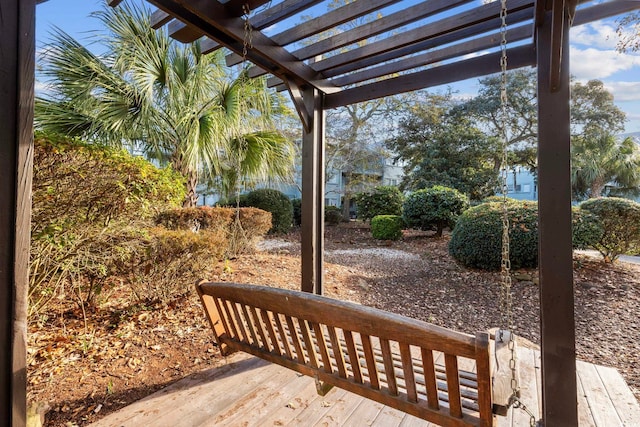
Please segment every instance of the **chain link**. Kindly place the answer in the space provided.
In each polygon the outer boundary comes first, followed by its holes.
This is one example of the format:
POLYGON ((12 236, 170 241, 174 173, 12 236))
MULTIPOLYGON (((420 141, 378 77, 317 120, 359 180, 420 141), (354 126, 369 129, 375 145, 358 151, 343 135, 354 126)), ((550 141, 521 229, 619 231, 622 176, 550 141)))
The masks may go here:
MULTIPOLYGON (((511 372, 511 383, 512 395, 510 401, 517 408, 521 408, 531 415, 533 425, 535 426, 535 418, 519 399, 519 387, 516 369, 517 358, 515 348, 515 326, 513 321, 512 304, 512 286, 510 256, 510 240, 509 235, 510 227, 507 196, 508 192, 508 132, 507 109, 508 105, 507 80, 507 70, 508 66, 507 49, 507 0, 501 0, 501 8, 500 12, 501 26, 500 30, 501 40, 500 46, 501 50, 500 67, 501 65, 500 88, 501 118, 502 126, 501 130, 502 148, 501 171, 502 213, 502 241, 501 264, 501 283, 500 296, 502 328, 509 330, 508 347, 510 354, 509 368, 511 372)), ((499 340, 504 340, 502 332, 499 340)))
POLYGON ((248 50, 252 48, 253 28, 250 22, 250 17, 251 11, 250 7, 248 3, 247 3, 242 6, 244 17, 244 31, 243 48, 242 53, 243 61, 246 61, 248 52, 248 50))

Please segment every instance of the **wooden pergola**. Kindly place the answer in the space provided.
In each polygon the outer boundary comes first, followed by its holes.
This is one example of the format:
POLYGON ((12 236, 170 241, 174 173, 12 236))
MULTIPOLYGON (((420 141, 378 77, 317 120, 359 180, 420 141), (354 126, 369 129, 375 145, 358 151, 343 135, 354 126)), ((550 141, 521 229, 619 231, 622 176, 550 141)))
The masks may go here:
MULTIPOLYGON (((478 0, 357 0, 302 23, 288 24, 287 18, 306 13, 323 0, 147 0, 159 9, 152 15, 155 29, 165 25, 175 39, 188 43, 200 38, 207 53, 226 46, 231 52, 226 58, 228 66, 240 63, 246 38, 244 13, 247 8, 258 11, 250 16, 251 42, 245 58, 253 63, 250 76, 271 75, 268 85, 288 90, 303 124, 302 290, 321 294, 323 278, 324 142, 325 110, 364 101, 500 72, 500 1, 479 5, 478 0), (394 5, 398 7, 371 22, 357 19, 394 5), (286 27, 274 35, 268 31, 276 24, 286 27), (348 30, 337 30, 343 23, 351 23, 348 30)), ((569 27, 640 9, 640 0, 612 0, 602 3, 586 0, 508 0, 508 69, 536 66, 538 70, 539 271, 544 425, 553 426, 577 425, 575 338, 571 232, 569 27)), ((31 193, 36 3, 47 0, 2 0, 2 22, 0 42, 0 120, 0 172, 0 337, 0 423, 23 427, 26 415, 26 329, 31 193)), ((121 1, 109 0, 112 7, 121 1)))

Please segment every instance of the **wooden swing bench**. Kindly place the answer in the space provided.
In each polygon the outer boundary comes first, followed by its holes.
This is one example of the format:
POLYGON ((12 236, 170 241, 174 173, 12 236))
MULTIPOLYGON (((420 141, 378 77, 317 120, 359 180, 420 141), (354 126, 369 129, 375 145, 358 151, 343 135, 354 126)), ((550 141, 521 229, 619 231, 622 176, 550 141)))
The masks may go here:
POLYGON ((215 340, 223 355, 243 351, 315 378, 318 392, 323 395, 335 386, 442 426, 491 426, 495 423, 492 408, 490 340, 487 333, 482 332, 472 336, 372 308, 311 294, 269 287, 226 283, 199 282, 197 289, 214 333, 215 340), (459 369, 459 364, 466 366, 468 370, 459 369))

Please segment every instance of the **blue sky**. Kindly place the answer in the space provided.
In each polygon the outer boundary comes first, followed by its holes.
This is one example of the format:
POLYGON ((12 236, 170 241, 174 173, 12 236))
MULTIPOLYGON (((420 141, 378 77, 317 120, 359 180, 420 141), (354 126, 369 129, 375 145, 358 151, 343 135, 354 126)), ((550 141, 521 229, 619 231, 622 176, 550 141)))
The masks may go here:
MULTIPOLYGON (((627 115, 626 132, 640 132, 640 53, 620 54, 615 49, 618 38, 615 32, 616 26, 615 18, 573 28, 571 32, 571 71, 577 80, 584 81, 591 79, 600 79, 614 95, 616 103, 627 115)), ((50 0, 37 7, 36 24, 37 48, 38 52, 46 42, 52 26, 57 26, 80 40, 89 36, 90 32, 101 28, 98 19, 89 17, 92 11, 99 10, 102 6, 102 0, 50 0)), ((473 96, 478 87, 477 80, 459 83, 451 86, 463 96, 473 96)), ((402 3, 412 3, 408 0, 402 3)), ((277 28, 271 30, 277 33, 277 28)))

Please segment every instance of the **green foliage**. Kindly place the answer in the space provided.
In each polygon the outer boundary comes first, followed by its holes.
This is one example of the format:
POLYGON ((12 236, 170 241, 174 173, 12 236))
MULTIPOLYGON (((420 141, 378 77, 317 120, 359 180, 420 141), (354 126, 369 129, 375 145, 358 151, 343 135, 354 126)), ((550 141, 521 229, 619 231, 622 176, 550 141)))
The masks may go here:
POLYGON ((386 147, 396 153, 396 158, 404 161, 404 177, 402 183, 403 189, 416 190, 430 187, 434 185, 442 185, 455 188, 474 200, 478 200, 492 193, 497 179, 497 172, 494 167, 498 146, 495 138, 488 137, 464 114, 455 109, 450 94, 441 96, 433 95, 419 107, 411 109, 405 119, 400 122, 398 135, 386 141, 386 147))
POLYGON ((598 218, 603 229, 603 233, 600 239, 592 246, 596 249, 603 255, 605 261, 613 262, 622 254, 635 254, 640 252, 640 204, 630 200, 626 199, 611 197, 612 198, 600 198, 587 200, 580 205, 581 209, 594 215, 598 218))
POLYGON ((147 154, 168 162, 186 178, 184 206, 195 206, 197 200, 196 187, 203 172, 205 179, 224 175, 230 170, 238 169, 243 176, 261 175, 267 169, 269 175, 279 175, 283 171, 290 172, 292 160, 292 145, 276 132, 274 118, 289 113, 282 98, 266 87, 266 78, 250 79, 245 71, 238 73, 225 69, 223 51, 203 55, 199 40, 190 44, 181 44, 170 38, 167 31, 156 31, 151 26, 151 10, 131 3, 125 3, 116 8, 107 7, 93 15, 102 21, 105 32, 93 34, 91 42, 100 44, 101 55, 97 56, 89 49, 61 30, 55 30, 40 67, 50 86, 50 90, 36 100, 35 121, 38 128, 61 134, 81 137, 88 141, 114 145, 142 143, 147 154))
POLYGON ((572 243, 574 249, 586 249, 594 247, 601 239, 604 234, 604 230, 597 216, 585 210, 575 206, 572 209, 572 243))
POLYGON ((612 182, 616 184, 618 192, 637 192, 640 185, 640 148, 631 137, 621 140, 612 134, 602 133, 591 133, 572 139, 572 185, 573 197, 578 200, 602 196, 606 185, 612 182))
POLYGON ((397 187, 393 186, 379 186, 368 192, 363 192, 356 194, 357 213, 359 218, 363 220, 370 220, 374 217, 380 215, 401 215, 402 211, 403 195, 397 187))
MULTIPOLYGON (((489 202, 502 203, 503 201, 503 196, 499 195, 493 195, 482 199, 482 203, 491 203, 489 202)), ((508 197, 507 198, 507 203, 512 203, 514 202, 519 204, 520 200, 508 197)))
POLYGON ((300 198, 296 198, 291 200, 292 205, 293 209, 293 224, 296 226, 300 226, 302 221, 302 204, 301 206, 302 201, 300 198))
POLYGON ((325 222, 331 225, 337 225, 343 222, 343 217, 341 209, 335 206, 325 206, 324 217, 325 222))
POLYGON ((402 230, 404 226, 404 221, 401 216, 395 215, 377 215, 371 219, 371 227, 372 235, 375 239, 386 240, 399 240, 402 236, 402 230))
POLYGON ((571 89, 571 111, 572 135, 586 137, 590 137, 601 134, 607 134, 616 135, 624 130, 624 123, 626 120, 626 115, 619 107, 615 105, 613 94, 607 90, 603 82, 599 80, 591 80, 584 84, 577 82, 573 83, 571 89))
MULTIPOLYGON (((452 233, 449 245, 449 251, 451 255, 465 266, 491 270, 499 270, 501 263, 502 235, 502 205, 498 203, 485 203, 469 209, 460 216, 452 233)), ((510 224, 509 234, 510 238, 510 258, 512 268, 531 268, 537 266, 538 259, 537 204, 533 202, 509 203, 507 208, 510 224)))
POLYGON ((150 219, 159 211, 179 204, 184 196, 183 179, 169 168, 159 169, 141 157, 135 157, 124 151, 62 139, 49 138, 38 134, 35 139, 34 160, 32 230, 37 239, 39 233, 46 233, 53 228, 76 227, 81 224, 98 224, 107 225, 113 220, 141 220, 150 219))
MULTIPOLYGON (((449 253, 457 260, 465 266, 490 270, 500 270, 502 247, 502 228, 503 204, 498 202, 488 202, 469 209, 460 216, 452 233, 449 245, 449 253)), ((536 202, 520 201, 510 201, 507 206, 509 221, 510 255, 511 267, 516 268, 533 268, 537 266, 538 260, 538 208, 536 202)), ((572 239, 574 248, 580 249, 592 246, 601 234, 602 230, 595 216, 575 207, 572 211, 572 239)))
POLYGON ((268 233, 286 233, 290 231, 293 223, 293 207, 289 198, 280 191, 272 189, 258 189, 247 194, 247 205, 253 207, 259 208, 272 214, 272 226, 268 233))
POLYGON ((428 189, 419 190, 412 193, 407 197, 403 205, 403 216, 406 223, 409 227, 425 230, 429 230, 436 229, 436 236, 441 236, 444 228, 447 227, 453 228, 459 215, 469 207, 469 200, 465 195, 454 189, 441 186, 435 186, 428 189))

